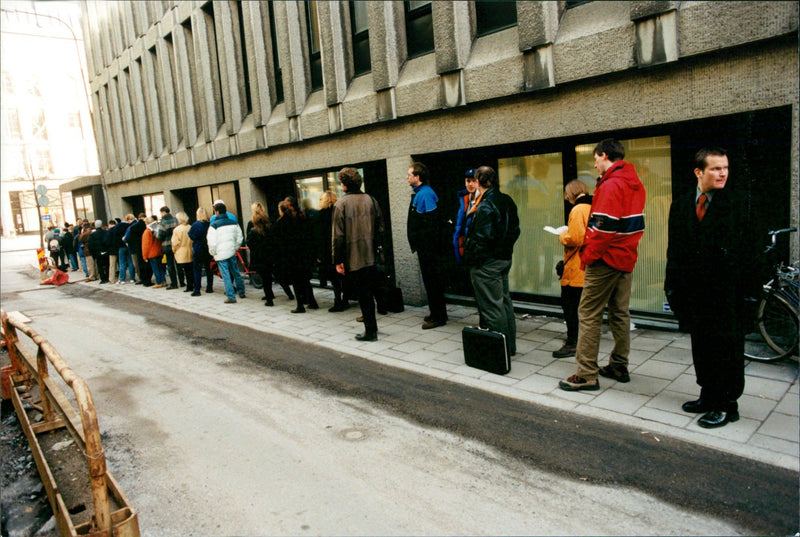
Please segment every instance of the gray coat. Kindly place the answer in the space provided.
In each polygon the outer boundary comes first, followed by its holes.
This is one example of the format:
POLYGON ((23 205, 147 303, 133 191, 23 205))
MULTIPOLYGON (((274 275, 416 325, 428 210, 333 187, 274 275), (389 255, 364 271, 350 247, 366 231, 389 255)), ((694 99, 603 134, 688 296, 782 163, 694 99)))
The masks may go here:
POLYGON ((353 272, 376 264, 375 252, 379 242, 379 237, 384 231, 383 218, 378 204, 371 196, 361 192, 348 193, 336 202, 333 217, 332 236, 333 248, 332 256, 334 265, 344 263, 347 272, 353 272))

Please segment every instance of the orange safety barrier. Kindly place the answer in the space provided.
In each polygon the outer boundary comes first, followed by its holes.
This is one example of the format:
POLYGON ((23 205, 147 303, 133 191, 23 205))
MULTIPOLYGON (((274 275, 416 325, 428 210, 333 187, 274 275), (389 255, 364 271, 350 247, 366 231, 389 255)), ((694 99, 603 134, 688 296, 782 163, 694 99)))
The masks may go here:
POLYGON ((60 532, 63 537, 76 537, 83 534, 92 537, 139 537, 138 516, 107 469, 94 403, 87 384, 68 366, 52 344, 20 320, 2 311, 0 315, 2 322, 2 335, 9 353, 12 365, 3 371, 3 398, 8 391, 29 444, 50 503, 60 532), (60 493, 37 437, 41 433, 58 429, 66 427, 86 457, 94 509, 91 521, 76 526, 60 493), (37 382, 41 398, 43 421, 31 425, 18 392, 18 387, 30 387, 37 382), (73 390, 78 408, 77 412, 49 375, 48 362, 52 365, 67 385, 73 390), (36 358, 32 357, 19 341, 18 330, 30 338, 37 348, 36 358), (111 499, 120 508, 111 511, 111 499))

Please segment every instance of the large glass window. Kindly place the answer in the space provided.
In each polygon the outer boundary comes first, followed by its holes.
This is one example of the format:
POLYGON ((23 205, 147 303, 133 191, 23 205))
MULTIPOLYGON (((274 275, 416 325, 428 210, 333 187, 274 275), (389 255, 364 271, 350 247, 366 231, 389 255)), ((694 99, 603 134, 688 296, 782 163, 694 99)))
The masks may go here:
POLYGON ((350 10, 352 33, 352 41, 354 65, 354 72, 355 76, 371 71, 371 63, 369 45, 369 32, 367 12, 367 2, 362 0, 350 0, 350 10))
POLYGON ((149 216, 158 216, 161 207, 165 206, 165 199, 163 193, 156 194, 148 195, 143 196, 143 200, 144 210, 145 214, 149 216))
POLYGON ((227 211, 233 214, 238 218, 242 218, 239 206, 235 183, 225 183, 222 184, 200 187, 196 189, 198 203, 198 207, 203 207, 207 210, 209 215, 214 215, 213 206, 215 201, 221 200, 225 203, 227 211))
POLYGON ((95 220, 95 215, 93 207, 93 203, 91 194, 84 194, 86 195, 75 196, 73 197, 76 216, 78 218, 91 221, 95 220))
MULTIPOLYGON (((322 193, 327 190, 332 190, 339 199, 345 194, 337 175, 337 172, 329 171, 314 176, 299 178, 295 179, 298 201, 299 205, 303 210, 307 210, 311 209, 315 210, 319 209, 319 199, 322 193)), ((364 169, 358 168, 359 174, 364 178, 364 169)))
MULTIPOLYGON (((645 229, 644 236, 639 245, 637 266, 633 273, 633 281, 630 305, 632 310, 660 313, 664 311, 663 284, 665 273, 665 254, 668 235, 668 218, 672 195, 671 141, 669 135, 636 139, 620 140, 626 151, 624 160, 633 164, 646 189, 647 195, 645 210, 645 229)), ((590 177, 596 178, 593 155, 594 144, 575 147, 579 178, 588 181, 590 177)), ((596 182, 592 178, 592 185, 596 182)))
POLYGON ((563 226, 563 190, 562 153, 550 153, 498 159, 498 174, 501 190, 512 197, 517 205, 520 222, 521 235, 515 246, 511 271, 509 275, 509 287, 516 292, 556 296, 560 296, 560 284, 554 272, 554 266, 563 256, 563 248, 555 237, 543 230, 544 226, 563 226))
POLYGON ((475 0, 477 31, 477 36, 483 36, 516 25, 517 23, 516 1, 512 0, 475 0))
POLYGON ((429 53, 434 50, 434 45, 432 11, 431 1, 412 1, 405 1, 407 53, 409 59, 429 53))

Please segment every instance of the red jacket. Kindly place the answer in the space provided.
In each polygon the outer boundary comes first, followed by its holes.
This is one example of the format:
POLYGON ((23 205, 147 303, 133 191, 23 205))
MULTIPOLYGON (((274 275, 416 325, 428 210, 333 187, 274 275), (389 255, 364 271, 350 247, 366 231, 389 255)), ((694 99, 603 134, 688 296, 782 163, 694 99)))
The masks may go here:
POLYGON ((611 267, 624 272, 633 272, 637 259, 638 245, 644 230, 644 210, 646 195, 644 187, 631 163, 620 160, 613 163, 602 177, 598 181, 594 194, 581 260, 584 266, 589 266, 601 260, 611 267))

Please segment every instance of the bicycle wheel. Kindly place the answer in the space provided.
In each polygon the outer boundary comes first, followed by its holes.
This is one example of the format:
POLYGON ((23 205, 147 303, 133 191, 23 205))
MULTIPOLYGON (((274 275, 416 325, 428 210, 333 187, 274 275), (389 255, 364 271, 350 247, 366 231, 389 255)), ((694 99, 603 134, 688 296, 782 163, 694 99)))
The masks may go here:
POLYGON ((792 308, 778 295, 771 293, 762 300, 759 307, 757 321, 757 330, 746 335, 745 342, 745 357, 756 361, 769 362, 780 360, 796 350, 798 342, 798 320, 792 308))
POLYGON ((798 318, 796 312, 783 297, 777 294, 772 294, 759 311, 759 327, 765 340, 782 358, 788 355, 797 349, 798 341, 798 318))
POLYGON ((253 272, 249 274, 249 279, 250 283, 253 287, 257 289, 261 289, 263 286, 263 281, 261 277, 258 273, 253 272))

